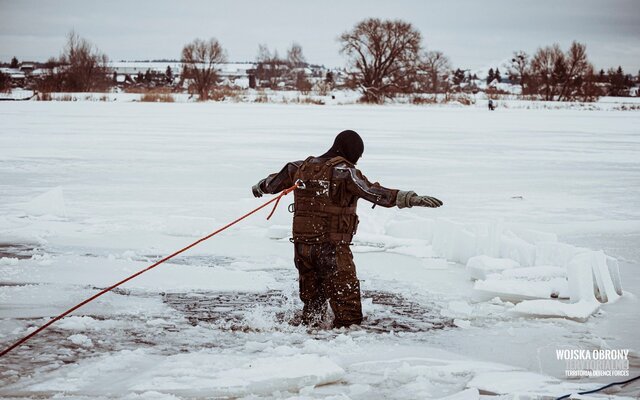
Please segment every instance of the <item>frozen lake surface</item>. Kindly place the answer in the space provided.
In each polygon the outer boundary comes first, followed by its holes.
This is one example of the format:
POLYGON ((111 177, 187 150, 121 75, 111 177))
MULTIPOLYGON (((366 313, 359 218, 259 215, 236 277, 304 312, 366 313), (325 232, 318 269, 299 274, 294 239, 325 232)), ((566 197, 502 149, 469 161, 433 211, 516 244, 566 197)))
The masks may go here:
MULTIPOLYGON (((250 186, 288 162, 323 153, 340 130, 355 129, 365 140, 365 154, 357 166, 371 179, 384 185, 439 197, 446 205, 438 209, 385 209, 360 202, 361 223, 353 247, 362 289, 366 321, 361 329, 310 332, 289 323, 300 306, 288 234, 291 217, 286 208, 292 197, 285 198, 270 222, 265 211, 80 309, 0 360, 0 396, 19 397, 167 399, 212 397, 317 399, 430 398, 474 399, 494 395, 556 396, 620 379, 603 378, 566 379, 564 361, 556 360, 556 349, 630 349, 630 376, 640 375, 638 295, 640 291, 640 116, 639 112, 501 109, 490 113, 483 108, 391 106, 306 106, 251 104, 17 102, 0 105, 0 347, 6 347, 67 308, 234 219, 265 201, 251 197, 250 186), (551 242, 555 248, 601 250, 618 261, 624 293, 617 301, 598 306, 594 314, 583 318, 543 317, 515 312, 525 301, 551 293, 565 304, 566 276, 559 255, 541 251, 551 242), (482 292, 463 264, 474 255, 487 255, 519 263, 512 272, 481 282, 485 288, 522 287, 518 293, 482 292)), ((610 393, 636 399, 640 384, 610 393)))

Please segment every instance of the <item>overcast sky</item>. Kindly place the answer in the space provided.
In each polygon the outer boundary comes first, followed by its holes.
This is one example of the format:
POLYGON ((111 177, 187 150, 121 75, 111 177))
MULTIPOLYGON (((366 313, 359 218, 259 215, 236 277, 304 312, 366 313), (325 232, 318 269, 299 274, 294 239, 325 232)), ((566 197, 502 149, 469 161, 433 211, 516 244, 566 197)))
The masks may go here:
POLYGON ((308 1, 304 0, 235 0, 203 1, 191 0, 119 1, 62 0, 58 1, 0 0, 0 60, 6 62, 15 55, 21 60, 43 61, 52 56, 58 56, 65 41, 65 35, 72 29, 97 46, 113 60, 179 58, 182 46, 193 39, 215 37, 222 43, 231 61, 253 61, 259 44, 263 42, 283 55, 293 40, 300 43, 309 62, 340 67, 345 61, 338 52, 337 36, 366 17, 400 18, 413 24, 422 33, 424 46, 431 50, 440 50, 450 57, 454 67, 477 69, 488 66, 510 57, 513 51, 520 49, 532 54, 538 47, 558 42, 565 50, 573 39, 586 43, 588 54, 597 68, 622 65, 626 72, 637 74, 640 67, 640 0, 561 0, 505 1, 483 0, 446 1, 374 0, 361 1, 337 0, 308 1))

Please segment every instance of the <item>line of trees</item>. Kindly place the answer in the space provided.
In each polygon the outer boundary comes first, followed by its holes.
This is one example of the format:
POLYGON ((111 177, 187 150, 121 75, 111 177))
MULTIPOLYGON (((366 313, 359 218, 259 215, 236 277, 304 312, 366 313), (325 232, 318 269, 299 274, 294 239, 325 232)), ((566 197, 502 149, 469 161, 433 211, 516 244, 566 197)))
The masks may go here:
MULTIPOLYGON (((306 75, 305 69, 308 65, 301 46, 294 42, 287 51, 287 58, 281 58, 276 50, 272 51, 263 43, 259 47, 254 70, 252 68, 250 78, 254 81, 249 84, 254 87, 258 86, 276 89, 287 82, 292 82, 291 87, 304 92, 310 91, 312 86, 306 75)), ((213 38, 206 41, 197 39, 183 47, 181 60, 183 67, 181 77, 181 82, 188 82, 188 90, 190 94, 197 95, 200 100, 208 100, 219 83, 220 78, 217 72, 217 66, 227 60, 225 51, 217 39, 213 38)))
POLYGON ((606 72, 602 70, 596 74, 593 65, 589 62, 586 52, 586 46, 578 42, 573 42, 567 52, 563 52, 558 44, 541 48, 539 48, 531 58, 526 52, 520 51, 514 53, 509 70, 509 77, 511 81, 521 85, 523 95, 537 96, 545 100, 570 101, 577 100, 592 101, 603 95, 614 96, 628 96, 630 88, 640 81, 640 72, 636 79, 630 74, 625 74, 621 66, 616 69, 611 68, 606 72))
POLYGON ((252 72, 256 80, 255 86, 269 87, 273 89, 283 86, 287 86, 305 92, 311 91, 312 85, 308 78, 305 69, 309 65, 303 53, 302 45, 294 42, 287 51, 285 58, 280 57, 277 50, 271 51, 266 44, 260 44, 256 58, 256 67, 252 72))
MULTIPOLYGON (((348 59, 352 86, 361 90, 365 102, 381 102, 400 93, 434 93, 456 91, 475 90, 475 80, 460 69, 452 71, 450 63, 446 56, 440 52, 421 52, 421 35, 411 24, 398 20, 393 21, 371 18, 358 23, 353 29, 340 35, 341 51, 348 59)), ((519 83, 524 95, 535 95, 544 100, 569 101, 593 101, 603 94, 592 64, 588 59, 585 45, 574 41, 565 53, 557 44, 539 48, 532 57, 521 51, 514 53, 509 74, 512 80, 519 83)), ((611 72, 613 95, 622 93, 623 81, 621 72, 611 72)), ((500 71, 491 69, 487 77, 487 84, 502 80, 500 71)))
MULTIPOLYGON (((608 87, 607 94, 611 96, 626 96, 630 87, 634 86, 634 80, 632 74, 625 74, 621 66, 616 69, 610 67, 606 73, 602 68, 599 73, 595 78, 597 83, 602 86, 608 87)), ((640 70, 636 82, 640 84, 640 70)))
MULTIPOLYGON (((347 58, 351 87, 361 90, 363 102, 381 102, 400 93, 429 93, 433 94, 478 91, 478 77, 459 68, 453 70, 449 60, 441 51, 421 51, 421 33, 410 24, 400 20, 383 20, 371 18, 358 23, 354 28, 340 35, 341 51, 347 58)), ((509 81, 521 86, 523 95, 550 101, 593 101, 602 95, 618 96, 628 94, 629 89, 634 83, 631 75, 625 75, 621 67, 597 74, 588 58, 585 44, 574 41, 565 53, 558 44, 539 48, 532 57, 522 51, 515 52, 508 72, 509 81)), ((503 79, 500 70, 491 68, 486 79, 486 85, 500 83, 503 79)))
POLYGON ((585 45, 574 41, 565 53, 558 44, 539 48, 532 57, 521 51, 514 53, 509 73, 512 79, 520 84, 523 95, 539 95, 545 100, 570 101, 576 100, 589 101, 595 100, 601 93, 597 83, 594 67, 588 59, 585 45))
MULTIPOLYGON (((369 17, 339 36, 340 50, 347 60, 346 86, 360 91, 364 102, 380 103, 399 94, 430 94, 434 95, 477 91, 479 79, 467 69, 453 68, 449 58, 441 51, 425 50, 420 32, 409 23, 401 20, 385 20, 369 17)), ((624 96, 635 82, 632 76, 625 74, 621 67, 597 73, 588 58, 585 44, 574 41, 565 53, 558 44, 539 48, 532 56, 520 50, 514 53, 507 72, 509 82, 520 85, 523 95, 545 100, 568 101, 593 101, 601 95, 624 96)), ((45 66, 48 71, 38 82, 37 89, 44 92, 80 92, 105 91, 115 84, 116 73, 108 68, 108 57, 92 44, 72 31, 68 35, 66 44, 59 57, 48 60, 45 66)), ((254 69, 249 71, 249 87, 289 88, 306 92, 314 88, 326 93, 334 87, 334 76, 329 73, 324 77, 313 77, 313 83, 309 78, 308 64, 300 44, 293 42, 283 58, 264 43, 259 46, 254 69)), ((196 39, 183 47, 181 54, 182 69, 178 85, 202 100, 210 99, 220 81, 219 66, 227 60, 226 51, 216 38, 206 40, 196 39)), ((129 77, 130 83, 172 84, 173 72, 168 69, 165 74, 149 71, 134 78, 129 77)), ((486 84, 493 86, 504 79, 499 69, 491 68, 486 79, 486 84)), ((0 79, 0 90, 7 87, 7 75, 1 74, 0 79)), ((14 57, 10 64, 17 66, 19 61, 14 57)))

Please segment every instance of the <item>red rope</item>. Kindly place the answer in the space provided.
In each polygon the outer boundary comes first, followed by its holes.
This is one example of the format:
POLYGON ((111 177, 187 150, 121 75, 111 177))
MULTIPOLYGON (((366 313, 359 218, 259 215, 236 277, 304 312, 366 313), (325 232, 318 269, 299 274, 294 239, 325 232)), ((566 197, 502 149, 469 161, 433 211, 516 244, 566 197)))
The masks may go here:
POLYGON ((272 216, 281 198, 302 185, 303 184, 299 181, 292 186, 284 190, 276 197, 215 231, 204 237, 160 260, 146 268, 101 291, 54 318, 33 332, 18 341, 0 353, 0 357, 5 355, 54 323, 68 315, 79 308, 117 287, 150 270, 170 259, 186 251, 202 242, 223 231, 274 202, 276 203, 273 209, 269 215, 268 219, 272 216))

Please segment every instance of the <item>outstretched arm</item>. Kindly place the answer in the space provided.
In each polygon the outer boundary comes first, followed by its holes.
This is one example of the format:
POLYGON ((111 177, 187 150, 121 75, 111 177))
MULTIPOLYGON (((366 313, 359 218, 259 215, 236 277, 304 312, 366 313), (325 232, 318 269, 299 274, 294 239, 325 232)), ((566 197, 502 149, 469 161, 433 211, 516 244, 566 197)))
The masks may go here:
POLYGON ((404 191, 385 188, 376 182, 372 184, 358 169, 351 167, 345 166, 336 168, 337 173, 346 178, 348 190, 355 195, 377 205, 388 207, 409 208, 415 206, 436 208, 442 206, 443 202, 436 198, 428 196, 420 196, 412 191, 404 191))
POLYGON ((346 181, 347 190, 357 197, 362 198, 372 203, 385 207, 392 207, 396 205, 396 198, 399 191, 395 189, 391 189, 381 186, 378 182, 372 183, 357 169, 353 167, 344 165, 336 167, 335 172, 338 176, 346 181))
POLYGON ((278 193, 290 187, 294 184, 294 176, 298 169, 301 165, 303 161, 296 161, 294 162, 290 162, 285 165, 280 172, 271 174, 267 178, 260 180, 257 184, 252 187, 252 192, 255 197, 261 197, 264 193, 273 194, 278 193))

